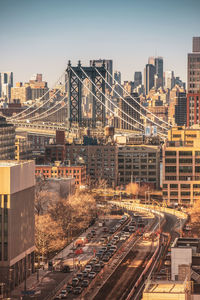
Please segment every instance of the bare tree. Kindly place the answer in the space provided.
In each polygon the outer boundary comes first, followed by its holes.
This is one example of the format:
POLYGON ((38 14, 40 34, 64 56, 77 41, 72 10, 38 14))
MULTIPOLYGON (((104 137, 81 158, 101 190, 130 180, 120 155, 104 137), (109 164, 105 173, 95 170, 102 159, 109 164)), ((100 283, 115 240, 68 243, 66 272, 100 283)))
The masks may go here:
POLYGON ((50 217, 50 215, 46 214, 44 215, 36 216, 35 229, 35 242, 37 251, 43 258, 48 256, 49 253, 59 250, 64 246, 66 242, 64 233, 61 226, 50 217))
POLYGON ((139 187, 137 183, 129 183, 126 187, 126 192, 130 194, 131 194, 136 197, 137 196, 139 191, 139 187))
POLYGON ((38 216, 44 213, 44 207, 46 207, 48 200, 48 193, 44 191, 44 188, 46 184, 46 180, 44 178, 40 177, 36 177, 35 195, 35 212, 38 216))

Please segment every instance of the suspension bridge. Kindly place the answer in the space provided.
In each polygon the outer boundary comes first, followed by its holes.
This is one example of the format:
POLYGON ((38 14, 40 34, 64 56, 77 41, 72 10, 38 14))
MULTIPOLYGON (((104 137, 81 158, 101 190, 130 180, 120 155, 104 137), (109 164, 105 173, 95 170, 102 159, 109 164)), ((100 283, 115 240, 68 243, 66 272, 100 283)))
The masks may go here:
MULTIPOLYGON (((51 90, 50 89, 40 98, 20 112, 12 116, 7 118, 7 121, 16 125, 16 127, 25 128, 28 130, 54 131, 59 129, 67 131, 71 128, 82 127, 89 127, 96 128, 99 123, 103 127, 108 124, 109 117, 119 120, 128 126, 130 132, 137 134, 144 134, 146 125, 157 126, 157 134, 164 139, 167 135, 167 131, 170 129, 171 125, 151 112, 148 108, 141 104, 139 98, 132 95, 120 84, 115 80, 110 72, 106 68, 104 62, 101 67, 97 67, 94 62, 91 66, 82 66, 80 60, 76 66, 72 66, 70 60, 66 69, 59 78, 51 90), (92 113, 90 118, 83 117, 83 89, 89 94, 92 104, 92 113), (113 99, 106 91, 106 87, 109 87, 111 91, 117 95, 123 105, 118 105, 113 99), (109 76, 119 86, 123 93, 119 94, 110 83, 105 79, 109 76), (54 88, 59 81, 63 81, 63 91, 54 88), (56 116, 63 113, 62 122, 57 122, 56 116), (51 95, 47 100, 43 100, 48 93, 51 95), (129 109, 123 110, 124 105, 129 109)), ((123 131, 120 127, 119 130, 123 131)))

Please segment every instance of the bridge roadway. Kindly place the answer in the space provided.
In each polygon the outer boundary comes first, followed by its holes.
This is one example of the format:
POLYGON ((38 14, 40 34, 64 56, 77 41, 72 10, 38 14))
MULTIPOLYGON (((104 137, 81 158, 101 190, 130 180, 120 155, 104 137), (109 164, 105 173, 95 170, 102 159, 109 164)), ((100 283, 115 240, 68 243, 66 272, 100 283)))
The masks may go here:
MULTIPOLYGON (((70 132, 74 133, 74 134, 79 132, 80 130, 84 130, 85 128, 74 127, 69 129, 68 127, 63 124, 65 123, 44 123, 46 122, 39 123, 35 122, 35 123, 22 122, 18 121, 13 121, 9 123, 15 124, 16 130, 21 131, 29 132, 33 134, 41 134, 39 135, 45 134, 43 135, 47 134, 53 136, 55 136, 56 130, 64 130, 68 135, 70 132)), ((120 129, 115 129, 115 132, 121 134, 119 133, 130 134, 138 134, 138 132, 130 130, 120 129)), ((99 129, 103 134, 103 128, 98 129, 97 127, 96 129, 92 129, 95 131, 99 133, 99 129)))

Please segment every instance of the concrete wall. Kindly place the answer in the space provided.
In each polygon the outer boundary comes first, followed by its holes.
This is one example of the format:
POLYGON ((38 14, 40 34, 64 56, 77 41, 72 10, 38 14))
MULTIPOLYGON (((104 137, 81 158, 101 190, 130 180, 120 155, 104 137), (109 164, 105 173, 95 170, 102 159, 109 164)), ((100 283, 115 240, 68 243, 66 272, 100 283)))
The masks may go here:
POLYGON ((9 241, 8 244, 8 253, 11 266, 13 264, 17 261, 34 250, 34 235, 35 231, 34 208, 34 187, 32 187, 27 189, 11 195, 11 201, 10 199, 11 208, 9 209, 8 218, 9 229, 8 234, 9 241))
POLYGON ((13 194, 25 189, 29 188, 35 185, 35 165, 34 161, 16 162, 18 161, 3 161, 1 162, 0 163, 0 194, 13 194))
POLYGON ((192 249, 190 248, 178 248, 172 247, 171 250, 171 279, 173 280, 177 279, 175 277, 175 275, 178 275, 178 266, 181 265, 188 264, 186 265, 191 265, 192 261, 192 249))
POLYGON ((187 295, 179 293, 144 293, 143 296, 142 300, 178 300, 176 299, 181 300, 187 300, 191 299, 187 297, 187 295))

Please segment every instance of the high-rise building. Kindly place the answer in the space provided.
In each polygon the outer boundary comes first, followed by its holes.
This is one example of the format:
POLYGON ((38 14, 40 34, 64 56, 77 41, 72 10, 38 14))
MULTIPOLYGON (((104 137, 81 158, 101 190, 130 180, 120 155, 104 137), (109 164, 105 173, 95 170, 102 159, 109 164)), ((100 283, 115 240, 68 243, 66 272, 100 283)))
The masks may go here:
POLYGON ((138 71, 134 73, 134 86, 135 88, 140 85, 142 84, 142 72, 138 71))
POLYGON ((13 86, 13 72, 4 72, 0 73, 0 97, 6 97, 8 99, 12 98, 11 97, 11 89, 13 86))
POLYGON ((157 84, 156 88, 163 87, 163 58, 161 57, 155 57, 155 62, 156 74, 158 77, 157 84))
POLYGON ((163 58, 161 57, 149 57, 148 61, 149 62, 147 63, 155 66, 155 73, 154 82, 154 86, 157 90, 159 87, 163 87, 163 58))
POLYGON ((200 41, 200 37, 194 37, 193 40, 193 52, 188 54, 188 73, 187 71, 188 76, 187 85, 187 89, 188 93, 191 93, 196 94, 200 93, 200 46, 199 48, 200 41))
POLYGON ((150 64, 147 64, 144 70, 144 81, 145 93, 147 96, 149 92, 154 85, 154 75, 156 74, 156 70, 154 65, 150 64))
POLYGON ((119 71, 115 71, 114 74, 114 78, 117 83, 121 84, 121 72, 119 71))
POLYGON ((35 249, 34 240, 34 197, 35 175, 35 168, 34 161, 28 161, 18 162, 11 160, 9 161, 0 161, 0 229, 1 227, 0 236, 0 283, 4 284, 4 290, 6 294, 21 283, 32 273, 34 272, 34 253, 35 249))
POLYGON ((175 82, 174 71, 165 71, 165 88, 167 88, 171 90, 175 85, 175 82))
POLYGON ((13 159, 15 158, 15 129, 13 124, 11 124, 7 123, 5 118, 1 116, 0 117, 0 160, 13 159))
MULTIPOLYGON (((113 60, 107 59, 100 59, 96 60, 90 60, 90 66, 92 66, 94 62, 96 67, 101 67, 104 61, 105 65, 105 67, 108 72, 113 76, 113 60)), ((113 82, 112 78, 107 72, 106 75, 106 80, 109 84, 110 85, 106 84, 106 88, 110 91, 112 89, 108 86, 111 85, 112 87, 113 82)))
POLYGON ((187 124, 187 97, 185 92, 179 92, 178 94, 176 103, 178 103, 175 106, 175 122, 177 126, 183 126, 187 124))
POLYGON ((187 87, 187 92, 188 90, 187 99, 187 126, 190 126, 194 124, 199 124, 200 116, 199 104, 200 96, 200 43, 200 37, 193 37, 193 52, 188 54, 188 69, 187 76, 188 74, 187 87))
POLYGON ((199 54, 200 50, 200 37, 193 37, 193 53, 196 52, 198 52, 199 54))

